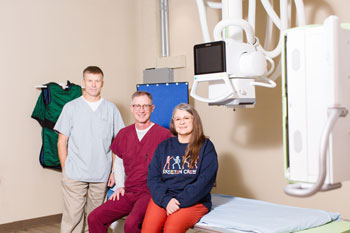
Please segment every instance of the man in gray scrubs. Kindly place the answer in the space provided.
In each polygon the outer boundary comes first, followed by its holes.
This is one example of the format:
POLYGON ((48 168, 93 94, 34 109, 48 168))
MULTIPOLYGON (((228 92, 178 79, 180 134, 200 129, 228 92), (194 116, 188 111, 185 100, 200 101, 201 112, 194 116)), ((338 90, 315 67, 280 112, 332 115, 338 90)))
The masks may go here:
POLYGON ((124 125, 120 112, 114 104, 106 100, 101 97, 101 90, 103 86, 103 72, 99 67, 93 66, 89 66, 83 72, 83 84, 85 87, 85 92, 82 96, 66 104, 54 128, 59 133, 58 142, 58 152, 63 174, 62 185, 64 202, 61 229, 61 233, 82 233, 84 222, 84 215, 85 205, 88 214, 95 208, 103 203, 107 186, 113 186, 115 181, 114 176, 111 171, 113 160, 110 148, 113 139, 124 125))

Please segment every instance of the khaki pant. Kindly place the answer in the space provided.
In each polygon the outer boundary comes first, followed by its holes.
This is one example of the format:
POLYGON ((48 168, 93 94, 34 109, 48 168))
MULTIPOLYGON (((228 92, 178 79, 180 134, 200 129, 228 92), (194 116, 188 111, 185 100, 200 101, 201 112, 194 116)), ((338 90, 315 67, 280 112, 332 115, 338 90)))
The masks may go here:
POLYGON ((64 200, 63 207, 63 212, 61 226, 61 233, 82 233, 85 224, 85 231, 83 232, 88 232, 88 227, 86 221, 87 216, 90 212, 103 203, 106 194, 107 182, 85 182, 81 181, 73 180, 65 176, 63 171, 62 185, 63 195, 64 200), (84 218, 85 209, 86 208, 86 215, 84 218))

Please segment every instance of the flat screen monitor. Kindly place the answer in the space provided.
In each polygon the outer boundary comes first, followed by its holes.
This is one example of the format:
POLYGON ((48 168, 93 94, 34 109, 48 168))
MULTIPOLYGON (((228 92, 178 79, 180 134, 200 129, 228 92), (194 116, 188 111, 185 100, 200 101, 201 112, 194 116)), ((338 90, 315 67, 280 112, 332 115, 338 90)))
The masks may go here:
POLYGON ((223 41, 215 41, 217 42, 213 42, 195 45, 194 48, 194 55, 195 75, 208 74, 213 73, 226 72, 226 65, 225 58, 226 54, 225 49, 225 42, 223 41))

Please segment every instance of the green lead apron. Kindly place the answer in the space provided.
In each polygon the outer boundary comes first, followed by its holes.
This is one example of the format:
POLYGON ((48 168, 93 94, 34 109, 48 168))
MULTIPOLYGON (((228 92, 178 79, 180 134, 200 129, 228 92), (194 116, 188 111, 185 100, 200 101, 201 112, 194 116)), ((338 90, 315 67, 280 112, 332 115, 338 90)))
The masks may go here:
POLYGON ((32 114, 31 117, 38 121, 42 128, 42 145, 39 158, 40 164, 44 167, 55 168, 60 169, 60 163, 58 155, 57 147, 58 135, 53 129, 56 122, 65 104, 70 101, 81 96, 82 94, 81 87, 67 81, 67 87, 69 88, 63 89, 59 84, 52 82, 44 85, 48 88, 43 88, 32 114))

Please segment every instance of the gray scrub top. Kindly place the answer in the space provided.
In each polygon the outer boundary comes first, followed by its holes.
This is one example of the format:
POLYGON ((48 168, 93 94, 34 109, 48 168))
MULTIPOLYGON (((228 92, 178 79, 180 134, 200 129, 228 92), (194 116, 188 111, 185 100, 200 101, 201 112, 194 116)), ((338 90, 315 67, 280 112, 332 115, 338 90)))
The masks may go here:
POLYGON ((121 115, 117 107, 112 103, 104 99, 95 112, 84 100, 82 96, 76 99, 66 103, 54 128, 56 131, 69 137, 68 142, 68 153, 64 171, 66 176, 72 179, 87 182, 107 182, 111 170, 112 158, 112 151, 109 149, 113 139, 119 131, 124 125, 121 115))

